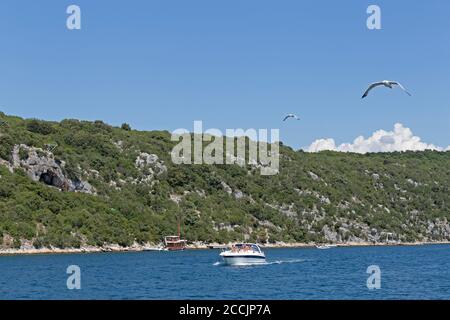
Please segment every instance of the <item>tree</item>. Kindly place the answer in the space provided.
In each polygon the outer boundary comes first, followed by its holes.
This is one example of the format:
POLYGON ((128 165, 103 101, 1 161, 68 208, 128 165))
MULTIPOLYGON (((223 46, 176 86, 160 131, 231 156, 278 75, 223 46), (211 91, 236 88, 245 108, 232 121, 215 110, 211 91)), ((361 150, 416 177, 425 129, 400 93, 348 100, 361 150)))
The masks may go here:
POLYGON ((131 127, 128 123, 124 123, 121 125, 121 129, 128 131, 131 131, 131 127))

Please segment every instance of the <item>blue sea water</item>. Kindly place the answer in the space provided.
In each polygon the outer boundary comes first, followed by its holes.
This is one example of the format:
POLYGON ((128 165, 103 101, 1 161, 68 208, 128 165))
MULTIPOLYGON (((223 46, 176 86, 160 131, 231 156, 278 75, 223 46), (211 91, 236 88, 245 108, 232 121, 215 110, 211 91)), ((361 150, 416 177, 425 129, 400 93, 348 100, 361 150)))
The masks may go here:
POLYGON ((266 249, 267 265, 236 267, 221 265, 218 250, 189 250, 182 252, 155 252, 45 255, 23 256, 0 256, 0 299, 450 299, 450 245, 431 245, 404 247, 353 247, 319 250, 314 248, 304 249, 266 249), (78 265, 81 270, 81 290, 68 290, 66 283, 68 276, 65 271, 69 265, 78 265), (369 290, 367 286, 367 268, 372 265, 378 265, 381 271, 381 288, 369 290))

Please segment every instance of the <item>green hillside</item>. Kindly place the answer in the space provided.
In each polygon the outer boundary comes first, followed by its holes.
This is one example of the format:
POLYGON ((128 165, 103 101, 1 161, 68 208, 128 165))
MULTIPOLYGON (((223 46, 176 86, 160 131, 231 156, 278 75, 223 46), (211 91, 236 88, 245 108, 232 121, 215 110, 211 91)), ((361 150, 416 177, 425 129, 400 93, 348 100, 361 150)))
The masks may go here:
POLYGON ((330 152, 308 153, 281 146, 280 173, 274 176, 261 176, 259 170, 251 166, 241 167, 237 165, 176 165, 171 162, 170 153, 175 143, 170 141, 170 133, 166 131, 137 132, 125 124, 120 127, 113 127, 100 121, 90 122, 74 120, 64 120, 58 123, 13 117, 0 113, 0 244, 4 247, 19 247, 26 242, 36 246, 78 247, 85 244, 99 246, 106 244, 159 243, 164 235, 176 233, 178 216, 182 218, 183 234, 190 241, 213 242, 226 242, 245 239, 263 242, 383 242, 387 239, 403 241, 429 241, 450 240, 450 152, 417 152, 369 154, 365 155, 330 152))

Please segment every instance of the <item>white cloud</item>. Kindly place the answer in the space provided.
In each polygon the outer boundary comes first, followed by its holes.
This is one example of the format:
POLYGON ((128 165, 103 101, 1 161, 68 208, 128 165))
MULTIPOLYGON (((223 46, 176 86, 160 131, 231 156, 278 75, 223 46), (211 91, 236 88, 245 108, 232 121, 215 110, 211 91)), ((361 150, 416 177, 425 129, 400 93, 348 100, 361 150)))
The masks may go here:
POLYGON ((394 131, 389 131, 379 130, 373 133, 372 136, 366 139, 362 136, 357 137, 352 143, 344 143, 337 146, 334 140, 330 138, 326 139, 320 139, 315 141, 308 147, 304 148, 305 151, 310 152, 317 152, 327 150, 346 152, 362 153, 375 152, 413 151, 433 150, 442 151, 450 151, 450 146, 445 149, 434 145, 422 142, 420 137, 413 135, 412 131, 398 122, 394 127, 394 131))

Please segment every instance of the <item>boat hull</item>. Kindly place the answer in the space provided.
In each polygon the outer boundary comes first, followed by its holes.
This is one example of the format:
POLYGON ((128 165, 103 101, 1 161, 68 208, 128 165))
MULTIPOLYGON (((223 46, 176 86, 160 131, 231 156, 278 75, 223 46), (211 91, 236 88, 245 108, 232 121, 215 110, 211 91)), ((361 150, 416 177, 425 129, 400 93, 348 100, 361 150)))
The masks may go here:
POLYGON ((169 251, 182 251, 186 249, 186 247, 167 247, 166 250, 169 251))
POLYGON ((222 256, 224 263, 228 265, 246 265, 265 264, 266 260, 264 256, 222 256))

